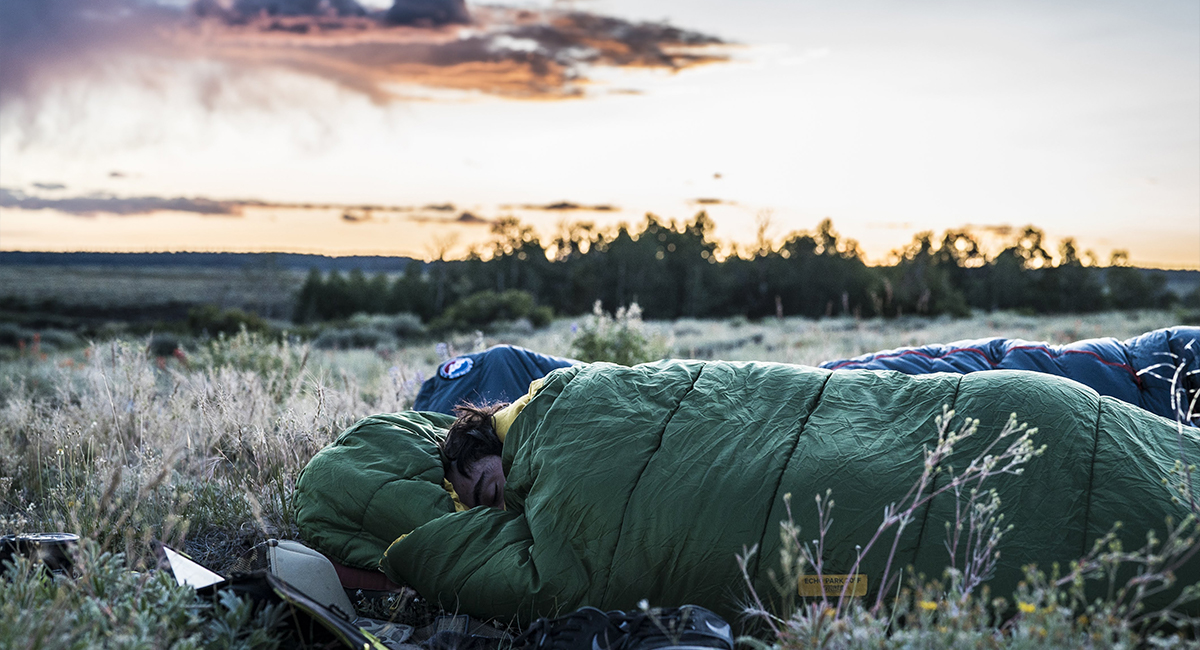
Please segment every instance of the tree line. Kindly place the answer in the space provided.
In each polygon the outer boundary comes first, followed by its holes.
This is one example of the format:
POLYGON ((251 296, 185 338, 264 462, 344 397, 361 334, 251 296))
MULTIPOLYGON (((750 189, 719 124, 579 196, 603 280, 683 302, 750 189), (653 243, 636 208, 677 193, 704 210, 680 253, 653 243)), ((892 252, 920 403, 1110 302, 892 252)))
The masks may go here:
POLYGON ((1015 310, 1041 314, 1169 307, 1181 298, 1168 290, 1165 276, 1129 266, 1127 253, 1116 251, 1107 266, 1100 266, 1089 252, 1080 254, 1073 239, 1063 239, 1055 256, 1048 251, 1043 230, 1026 226, 998 253, 988 256, 977 238, 965 230, 920 233, 886 265, 867 265, 856 241, 840 236, 827 218, 812 231, 795 231, 776 244, 765 236, 767 226, 761 223, 757 242, 722 256, 712 235, 714 224, 704 211, 681 224, 650 215, 637 231, 624 224, 606 231, 585 223, 565 224, 551 240, 543 243, 531 226, 509 217, 494 223, 490 245, 461 260, 440 259, 426 264, 410 262, 398 276, 311 271, 297 296, 294 317, 297 322, 338 319, 357 313, 411 313, 430 323, 447 314, 482 309, 500 313, 474 315, 476 319, 521 317, 531 305, 565 315, 588 313, 597 299, 610 308, 637 302, 651 319, 789 316, 893 317, 909 314, 966 316, 973 310, 1015 310), (525 307, 507 305, 517 298, 525 307))

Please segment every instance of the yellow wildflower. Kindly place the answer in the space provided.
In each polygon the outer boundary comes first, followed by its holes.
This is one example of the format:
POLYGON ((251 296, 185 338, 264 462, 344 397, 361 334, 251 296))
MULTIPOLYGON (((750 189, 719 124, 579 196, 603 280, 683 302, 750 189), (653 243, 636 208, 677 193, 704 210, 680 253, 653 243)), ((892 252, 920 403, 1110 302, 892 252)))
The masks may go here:
POLYGON ((921 600, 918 604, 920 608, 929 611, 935 611, 938 607, 937 603, 931 601, 925 600, 921 600))
POLYGON ((1026 613, 1034 613, 1037 609, 1035 605, 1031 603, 1018 602, 1018 608, 1021 612, 1026 613))

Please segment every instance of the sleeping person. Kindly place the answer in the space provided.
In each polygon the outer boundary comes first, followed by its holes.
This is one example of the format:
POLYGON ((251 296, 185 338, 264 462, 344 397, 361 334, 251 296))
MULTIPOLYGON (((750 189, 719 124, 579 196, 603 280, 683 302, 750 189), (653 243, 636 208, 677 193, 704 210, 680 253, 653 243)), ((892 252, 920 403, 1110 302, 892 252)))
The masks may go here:
MULTIPOLYGON (((482 426, 446 438, 451 483, 468 509, 435 517, 396 538, 379 561, 385 574, 447 608, 480 617, 526 621, 588 605, 604 609, 632 609, 643 599, 658 605, 698 604, 733 621, 747 590, 736 557, 757 548, 745 567, 751 581, 765 594, 781 557, 780 524, 792 517, 806 539, 821 529, 813 497, 831 489, 837 504, 823 547, 824 574, 849 579, 873 598, 889 564, 937 577, 948 563, 944 533, 960 504, 947 492, 919 506, 897 540, 893 559, 879 547, 859 560, 856 553, 873 537, 886 507, 902 502, 925 468, 926 452, 938 443, 943 406, 953 410, 956 431, 965 417, 979 419, 978 432, 955 443, 952 455, 941 462, 940 481, 978 457, 1001 452, 1009 442, 998 439, 1012 413, 1039 431, 1033 439, 1045 452, 980 487, 996 487, 1010 531, 1003 537, 990 586, 994 594, 1013 594, 1027 564, 1064 566, 1088 552, 1119 520, 1125 546, 1142 544, 1149 530, 1165 531, 1167 517, 1181 522, 1190 512, 1171 485, 1177 459, 1200 457, 1200 438, 1189 429, 1180 437, 1175 423, 1062 378, 1022 371, 913 376, 857 370, 835 371, 786 364, 668 361, 631 367, 587 363, 554 371, 537 385, 514 416, 512 406, 491 414, 493 437, 487 434, 486 409, 464 414, 482 426), (463 450, 483 441, 469 463, 463 450)), ((1180 587, 1200 580, 1198 561, 1192 558, 1177 570, 1180 587)))
MULTIPOLYGON (((994 595, 1011 595, 1027 564, 1068 566, 1120 522, 1125 547, 1140 547, 1151 530, 1164 531, 1167 517, 1183 522, 1191 512, 1176 488, 1181 470, 1200 456, 1200 434, 1124 399, 1107 396, 1052 373, 1019 371, 913 374, 764 363, 665 361, 628 368, 605 363, 568 365, 536 380, 514 404, 467 407, 455 417, 421 410, 371 416, 350 427, 310 462, 296 483, 296 523, 307 542, 348 567, 376 568, 446 608, 484 618, 532 619, 588 606, 628 610, 645 598, 655 605, 698 604, 733 620, 747 591, 736 557, 757 548, 745 566, 749 580, 765 593, 781 556, 780 524, 792 517, 806 540, 821 529, 813 498, 831 489, 837 504, 821 555, 826 575, 850 576, 873 598, 888 563, 938 577, 948 562, 944 534, 960 504, 948 492, 920 506, 896 542, 894 560, 876 551, 858 560, 857 551, 875 534, 883 510, 901 501, 925 468, 926 451, 938 444, 943 407, 953 410, 956 430, 966 418, 979 419, 978 430, 937 466, 940 481, 990 449, 1013 414, 1039 431, 1033 440, 1045 450, 1015 473, 995 477, 980 488, 996 487, 1010 532, 1003 537, 990 585, 994 595)), ((1146 335, 1126 363, 1167 358, 1166 374, 1195 379, 1195 356, 1178 327, 1146 335)), ((1178 588, 1200 581, 1200 560, 1192 557, 1177 570, 1178 588)), ((1094 358, 1083 348, 1071 348, 1070 359, 1094 358)), ((1160 598, 1171 599, 1179 589, 1171 587, 1160 598)))
POLYGON ((503 497, 505 478, 501 465, 502 440, 496 433, 494 415, 508 405, 504 403, 478 405, 470 403, 464 403, 455 408, 456 419, 448 429, 445 438, 439 446, 442 453, 444 473, 459 501, 467 508, 482 506, 504 509, 503 497))

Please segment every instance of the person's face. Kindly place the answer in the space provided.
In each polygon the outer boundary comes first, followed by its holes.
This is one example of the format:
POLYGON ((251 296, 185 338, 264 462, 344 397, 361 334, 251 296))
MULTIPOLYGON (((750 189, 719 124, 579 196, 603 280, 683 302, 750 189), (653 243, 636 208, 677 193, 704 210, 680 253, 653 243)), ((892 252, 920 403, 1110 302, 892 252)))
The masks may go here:
POLYGON ((466 475, 461 473, 452 465, 447 477, 462 503, 469 508, 484 506, 504 509, 504 488, 506 480, 502 470, 501 457, 497 455, 489 455, 477 460, 468 470, 466 475))

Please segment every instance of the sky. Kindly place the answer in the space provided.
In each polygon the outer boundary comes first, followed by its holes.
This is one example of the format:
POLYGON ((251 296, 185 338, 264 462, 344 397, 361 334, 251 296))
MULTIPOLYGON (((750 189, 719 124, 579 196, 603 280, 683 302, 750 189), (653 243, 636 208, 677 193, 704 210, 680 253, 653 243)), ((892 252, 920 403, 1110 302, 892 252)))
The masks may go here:
POLYGON ((1069 236, 1103 263, 1114 249, 1126 250, 1135 265, 1200 269, 1200 2, 1173 0, 1144 3, 1062 0, 1004 2, 747 0, 614 0, 467 6, 470 24, 400 25, 379 18, 391 1, 364 2, 365 15, 340 15, 327 0, 321 16, 265 16, 248 10, 317 0, 246 0, 152 5, 136 0, 0 0, 0 37, 0 239, 0 250, 216 250, 456 256, 488 240, 490 220, 513 214, 549 235, 569 222, 638 225, 646 212, 681 221, 707 209, 723 241, 750 243, 762 224, 775 240, 828 219, 878 263, 920 231, 971 228, 999 247, 1011 231, 1032 223, 1054 244, 1069 236))

